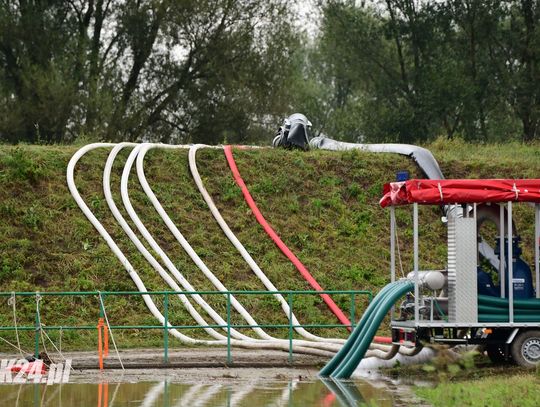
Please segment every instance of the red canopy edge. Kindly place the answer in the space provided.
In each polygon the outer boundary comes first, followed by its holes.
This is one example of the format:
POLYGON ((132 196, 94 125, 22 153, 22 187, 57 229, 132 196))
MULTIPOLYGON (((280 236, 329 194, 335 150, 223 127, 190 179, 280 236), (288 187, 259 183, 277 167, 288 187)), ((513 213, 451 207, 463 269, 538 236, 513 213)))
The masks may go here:
POLYGON ((393 205, 405 205, 413 203, 426 204, 424 205, 435 204, 506 202, 510 201, 519 202, 529 202, 540 203, 540 179, 527 179, 523 180, 501 179, 451 179, 439 180, 414 179, 402 182, 393 182, 384 185, 383 191, 384 195, 379 202, 382 207, 393 205))

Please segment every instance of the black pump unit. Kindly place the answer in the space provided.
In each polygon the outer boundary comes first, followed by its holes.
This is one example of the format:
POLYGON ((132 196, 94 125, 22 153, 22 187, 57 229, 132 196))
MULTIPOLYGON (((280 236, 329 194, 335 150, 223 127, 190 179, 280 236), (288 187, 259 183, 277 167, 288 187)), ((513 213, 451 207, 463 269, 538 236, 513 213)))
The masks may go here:
POLYGON ((304 150, 308 150, 309 146, 311 123, 307 118, 307 117, 300 113, 296 113, 284 119, 283 125, 279 129, 273 141, 273 147, 281 147, 291 149, 295 148, 304 150))
MULTIPOLYGON (((522 250, 520 246, 521 237, 515 235, 512 239, 512 259, 514 298, 521 299, 533 298, 535 294, 533 283, 531 270, 528 264, 521 258, 522 250)), ((504 240, 505 265, 505 269, 508 270, 508 239, 506 237, 504 240)), ((508 298, 509 287, 508 280, 508 271, 505 274, 505 297, 508 298)), ((500 241, 498 238, 495 249, 495 254, 499 255, 500 259, 500 241)))

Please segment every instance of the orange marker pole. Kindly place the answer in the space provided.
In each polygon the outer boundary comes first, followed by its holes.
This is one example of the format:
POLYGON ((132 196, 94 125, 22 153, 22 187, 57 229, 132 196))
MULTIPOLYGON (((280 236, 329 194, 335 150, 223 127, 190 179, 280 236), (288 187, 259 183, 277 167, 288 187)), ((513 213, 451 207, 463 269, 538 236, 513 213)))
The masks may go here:
POLYGON ((107 382, 105 383, 104 384, 104 393, 103 398, 104 398, 103 402, 103 406, 106 407, 108 407, 108 391, 109 383, 107 382))
POLYGON ((102 335, 103 319, 99 318, 97 327, 98 331, 98 350, 99 366, 100 370, 103 370, 103 350, 102 335))
POLYGON ((107 324, 104 324, 103 326, 104 340, 104 357, 108 357, 109 353, 109 341, 108 328, 107 324))
POLYGON ((103 385, 104 384, 100 383, 98 385, 98 402, 97 406, 100 407, 102 406, 102 395, 103 385))

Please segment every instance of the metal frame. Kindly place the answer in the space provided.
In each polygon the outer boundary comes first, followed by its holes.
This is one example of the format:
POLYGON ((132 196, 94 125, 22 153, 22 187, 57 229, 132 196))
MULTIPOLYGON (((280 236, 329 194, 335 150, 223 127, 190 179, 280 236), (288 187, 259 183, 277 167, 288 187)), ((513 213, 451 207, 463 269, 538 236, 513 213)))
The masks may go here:
POLYGON ((535 282, 536 298, 540 298, 540 239, 540 204, 535 204, 535 274, 536 280, 535 282))
POLYGON ((500 207, 499 216, 499 223, 500 227, 499 236, 499 246, 500 250, 499 257, 499 274, 500 282, 499 280, 500 288, 501 292, 500 293, 501 298, 505 298, 506 284, 506 260, 504 246, 504 241, 505 227, 504 216, 505 204, 500 203, 499 209, 500 207))
MULTIPOLYGON (((508 202, 499 204, 500 210, 500 234, 499 239, 500 255, 499 271, 501 292, 501 298, 506 298, 506 274, 508 275, 509 293, 508 297, 509 303, 509 322, 493 323, 466 323, 460 322, 453 323, 441 321, 425 320, 420 320, 419 307, 421 302, 419 286, 419 252, 418 248, 419 240, 418 211, 418 203, 413 203, 413 224, 414 288, 414 300, 415 310, 414 319, 406 321, 396 321, 392 312, 391 329, 438 328, 518 328, 539 327, 539 322, 514 323, 513 272, 512 256, 513 250, 513 201, 508 202), (506 257, 504 240, 507 236, 508 268, 506 264, 506 257), (505 207, 508 214, 505 220, 505 207)), ((540 298, 540 204, 535 204, 535 282, 536 298, 540 298)), ((390 205, 390 261, 391 281, 394 282, 396 278, 395 252, 396 248, 395 207, 390 205)), ((474 220, 477 218, 477 203, 466 204, 463 216, 468 217, 472 208, 474 220)), ((457 204, 454 210, 458 210, 457 204)))
POLYGON ((512 230, 512 203, 510 200, 507 204, 508 206, 507 210, 508 214, 507 234, 508 238, 508 275, 509 293, 508 297, 509 307, 509 322, 512 323, 514 322, 514 314, 513 310, 514 306, 513 299, 514 286, 513 281, 513 243, 512 239, 513 235, 512 230))
POLYGON ((414 289, 415 311, 415 322, 418 323, 420 319, 419 316, 420 298, 419 281, 419 277, 418 273, 419 271, 418 250, 419 252, 418 243, 418 208, 418 204, 414 202, 413 207, 413 228, 414 264, 414 289))
POLYGON ((456 328, 464 328, 473 327, 477 328, 482 327, 488 328, 501 327, 538 327, 540 323, 536 322, 529 322, 507 323, 500 322, 500 323, 495 322, 473 323, 461 323, 439 322, 422 321, 417 324, 412 320, 408 321, 393 321, 392 328, 439 328, 449 328, 447 327, 456 328))
MULTIPOLYGON (((46 325, 42 324, 40 309, 41 303, 45 297, 87 297, 100 296, 104 302, 108 296, 131 296, 138 297, 147 295, 164 297, 164 325, 110 325, 110 330, 140 329, 145 330, 163 330, 163 359, 166 364, 169 360, 169 329, 195 329, 218 328, 227 330, 227 363, 231 365, 232 361, 231 328, 288 328, 289 354, 289 362, 293 363, 293 344, 294 328, 344 328, 344 324, 292 324, 293 296, 326 294, 333 295, 348 295, 351 301, 351 324, 354 324, 354 312, 357 296, 366 296, 369 304, 373 298, 372 292, 368 290, 304 290, 264 291, 260 290, 250 291, 236 291, 154 291, 150 292, 128 291, 95 291, 73 292, 0 292, 0 297, 35 297, 35 324, 31 326, 18 325, 14 326, 0 326, 0 332, 13 331, 34 331, 34 347, 35 357, 38 357, 40 336, 41 330, 59 331, 78 330, 96 330, 96 325, 80 325, 76 326, 64 325, 46 325), (287 295, 290 309, 288 324, 261 324, 255 325, 231 323, 231 297, 241 295, 269 295, 273 296, 276 294, 287 295), (175 296, 180 294, 189 296, 196 295, 213 295, 226 298, 227 325, 210 324, 206 325, 169 325, 170 296, 175 296)), ((98 314, 102 316, 103 304, 100 300, 98 314)))

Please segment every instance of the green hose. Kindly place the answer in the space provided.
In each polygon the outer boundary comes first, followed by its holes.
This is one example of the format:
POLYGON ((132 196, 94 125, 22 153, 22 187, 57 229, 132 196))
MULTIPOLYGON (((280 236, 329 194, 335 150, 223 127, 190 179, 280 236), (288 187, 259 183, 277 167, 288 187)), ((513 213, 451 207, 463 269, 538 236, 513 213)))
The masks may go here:
POLYGON ((442 317, 444 321, 448 322, 448 318, 443 311, 438 302, 437 299, 434 299, 434 303, 441 317, 442 317))
POLYGON ((384 318, 398 299, 414 288, 414 283, 410 281, 405 281, 400 284, 396 285, 393 290, 389 291, 373 315, 363 331, 357 339, 347 358, 343 360, 331 376, 339 379, 348 379, 352 374, 359 364, 367 351, 371 342, 384 318))
MULTIPOLYGON (((531 309, 540 310, 540 299, 532 298, 534 299, 515 299, 513 303, 515 309, 531 309)), ((478 295, 478 301, 480 304, 487 305, 502 307, 508 307, 508 299, 482 295, 478 295)))
MULTIPOLYGON (((508 315, 509 311, 508 307, 496 307, 480 304, 478 306, 478 314, 504 314, 508 315)), ((539 315, 539 310, 527 309, 518 309, 514 308, 514 313, 520 315, 539 315)))
POLYGON ((385 316, 398 299, 414 287, 414 283, 410 281, 397 281, 384 287, 375 298, 367 309, 358 325, 342 348, 329 362, 320 372, 320 376, 331 376, 337 378, 349 378, 364 356, 376 332, 385 316))
POLYGON ((386 292, 392 289, 394 283, 384 287, 370 303, 356 327, 340 350, 334 356, 321 370, 319 373, 322 377, 330 376, 339 363, 346 357, 356 339, 361 332, 363 328, 370 316, 375 310, 384 297, 386 292))
MULTIPOLYGON (((341 349, 320 371, 320 376, 329 376, 339 379, 346 379, 350 377, 366 353, 382 321, 388 312, 398 299, 414 288, 414 282, 407 280, 403 280, 386 285, 369 305, 357 326, 341 349)), ((508 322, 508 300, 490 296, 478 295, 479 322, 508 322)), ((522 300, 514 300, 514 322, 540 322, 540 300, 536 299, 522 300)))
MULTIPOLYGON (((493 296, 478 295, 478 322, 509 322, 509 300, 505 298, 491 297, 493 296)), ((514 309, 514 322, 540 322, 540 300, 535 298, 530 299, 517 299, 513 301, 514 309)))
MULTIPOLYGON (((490 322, 494 323, 499 322, 509 322, 509 317, 508 313, 501 313, 497 314, 478 314, 478 322, 490 322)), ((526 315, 514 314, 514 322, 520 322, 524 323, 529 322, 540 322, 540 315, 526 315)))

